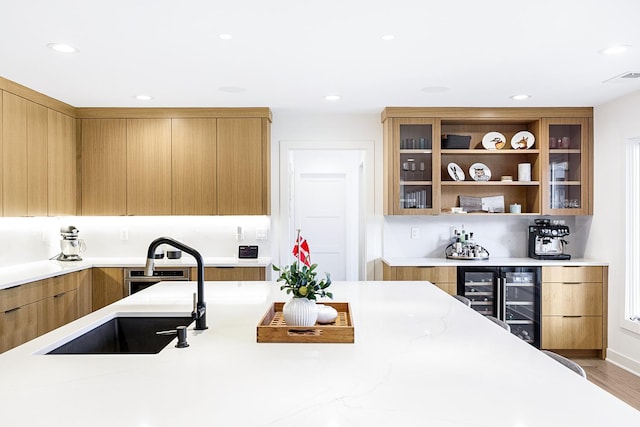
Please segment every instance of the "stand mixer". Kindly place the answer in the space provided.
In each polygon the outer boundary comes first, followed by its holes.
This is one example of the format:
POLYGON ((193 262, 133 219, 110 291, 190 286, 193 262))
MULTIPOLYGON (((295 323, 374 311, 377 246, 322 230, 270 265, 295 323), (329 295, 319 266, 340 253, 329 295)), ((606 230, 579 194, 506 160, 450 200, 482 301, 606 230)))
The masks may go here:
POLYGON ((64 226, 59 230, 62 237, 60 242, 61 252, 55 259, 61 261, 82 261, 80 254, 84 252, 86 248, 84 240, 78 238, 79 230, 74 226, 64 226))

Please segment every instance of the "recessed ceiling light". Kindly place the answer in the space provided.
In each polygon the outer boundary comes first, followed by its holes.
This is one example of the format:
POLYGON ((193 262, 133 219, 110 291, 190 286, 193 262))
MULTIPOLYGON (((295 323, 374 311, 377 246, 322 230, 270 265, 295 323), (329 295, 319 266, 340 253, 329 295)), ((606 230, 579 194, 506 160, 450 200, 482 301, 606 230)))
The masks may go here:
POLYGON ((328 95, 324 97, 325 100, 330 101, 336 101, 341 99, 342 98, 338 95, 328 95))
POLYGON ((231 93, 239 93, 244 92, 247 90, 245 88, 233 86, 223 86, 225 87, 220 87, 219 90, 224 92, 231 93))
POLYGON ((220 33, 218 37, 223 40, 228 40, 232 39, 232 35, 231 34, 223 33, 221 35, 220 33))
POLYGON ((429 86, 421 89, 422 92, 429 93, 440 93, 449 90, 449 88, 448 87, 440 86, 429 86))
POLYGON ((75 48, 69 45, 61 43, 51 43, 47 45, 47 47, 57 52, 64 53, 75 53, 79 51, 75 48))
POLYGON ((136 95, 135 97, 137 100, 146 101, 153 99, 153 97, 148 95, 144 95, 142 94, 140 95, 136 95))
POLYGON ((603 49, 598 52, 605 55, 615 55, 624 53, 631 47, 628 45, 615 45, 603 49))
POLYGON ((390 34, 386 34, 382 36, 381 35, 381 39, 385 41, 390 41, 394 39, 395 37, 394 35, 390 34))
POLYGON ((516 100, 522 100, 529 99, 530 97, 530 95, 524 94, 519 94, 511 96, 511 99, 516 100))

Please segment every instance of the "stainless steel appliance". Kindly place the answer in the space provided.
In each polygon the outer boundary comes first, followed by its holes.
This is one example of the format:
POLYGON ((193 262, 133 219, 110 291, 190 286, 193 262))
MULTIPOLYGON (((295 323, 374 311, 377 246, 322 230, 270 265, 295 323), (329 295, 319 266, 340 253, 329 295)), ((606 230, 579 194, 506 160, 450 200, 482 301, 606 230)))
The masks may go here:
POLYGON ((140 291, 162 281, 190 281, 190 267, 167 267, 156 267, 153 272, 153 276, 145 276, 145 267, 125 268, 124 271, 124 278, 125 292, 129 295, 140 291))
POLYGON ((457 290, 459 295, 463 295, 471 301, 471 308, 486 316, 493 316, 506 322, 510 325, 512 333, 527 342, 538 348, 540 347, 540 267, 469 267, 465 266, 457 268, 457 290))
POLYGON ((61 252, 55 259, 62 261, 82 261, 80 254, 84 252, 86 248, 84 240, 78 238, 79 230, 73 225, 61 227, 60 232, 62 238, 60 242, 61 252))
POLYGON ((569 254, 565 253, 565 246, 567 242, 564 238, 570 234, 568 225, 551 224, 550 219, 535 219, 535 225, 529 225, 528 254, 530 258, 542 260, 569 260, 572 256, 569 254))

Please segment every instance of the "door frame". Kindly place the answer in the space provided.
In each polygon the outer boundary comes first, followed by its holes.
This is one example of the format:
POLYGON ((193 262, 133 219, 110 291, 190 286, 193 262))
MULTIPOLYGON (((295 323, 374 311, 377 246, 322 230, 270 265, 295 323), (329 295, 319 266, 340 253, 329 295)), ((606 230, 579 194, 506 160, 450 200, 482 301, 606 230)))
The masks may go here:
POLYGON ((279 158, 280 170, 279 175, 279 260, 288 260, 293 242, 290 238, 288 229, 290 208, 293 198, 291 186, 293 172, 289 160, 290 151, 305 150, 350 151, 361 151, 363 159, 360 168, 360 192, 358 230, 358 246, 359 250, 358 269, 359 280, 366 280, 367 246, 367 226, 370 214, 374 213, 375 167, 375 141, 280 141, 279 158))

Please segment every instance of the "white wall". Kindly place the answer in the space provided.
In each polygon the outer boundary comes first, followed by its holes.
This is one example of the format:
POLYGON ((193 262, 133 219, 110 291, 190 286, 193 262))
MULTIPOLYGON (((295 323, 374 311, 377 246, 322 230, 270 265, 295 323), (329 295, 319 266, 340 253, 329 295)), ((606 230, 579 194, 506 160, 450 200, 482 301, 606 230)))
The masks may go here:
POLYGON ((640 109, 640 92, 636 92, 595 108, 594 115, 594 149, 594 192, 595 196, 594 211, 590 238, 586 248, 586 256, 609 262, 609 359, 626 367, 640 373, 640 336, 622 328, 621 324, 623 320, 625 303, 625 190, 626 177, 625 172, 626 141, 631 138, 640 136, 640 121, 637 116, 640 109))
MULTIPOLYGON (((463 224, 465 231, 474 233, 474 241, 486 248, 492 258, 513 257, 527 257, 528 225, 533 224, 536 216, 508 216, 443 215, 439 216, 398 216, 384 218, 383 256, 388 258, 397 257, 430 257, 439 258, 444 257, 444 250, 449 243, 454 229, 461 230, 463 224), (414 227, 419 229, 419 238, 411 239, 411 231, 414 227)), ((571 235, 567 237, 568 244, 565 250, 575 258, 583 258, 590 219, 586 217, 553 217, 554 220, 561 220, 569 227, 571 235)))
MULTIPOLYGON (((367 238, 365 252, 367 280, 382 279, 381 271, 376 271, 376 266, 382 253, 382 150, 382 125, 379 113, 371 114, 324 114, 300 113, 285 111, 274 111, 271 136, 272 162, 272 203, 272 216, 273 236, 280 236, 280 197, 279 190, 280 170, 279 159, 280 143, 285 141, 308 142, 318 148, 329 142, 369 142, 373 145, 374 157, 374 168, 375 183, 366 183, 370 189, 370 196, 372 200, 366 213, 366 222, 367 238)), ((287 263, 288 260, 281 260, 277 254, 281 253, 277 239, 273 239, 271 252, 274 264, 287 263)), ((288 248, 294 242, 281 242, 288 248)), ((313 253, 313 241, 309 243, 313 253)))

